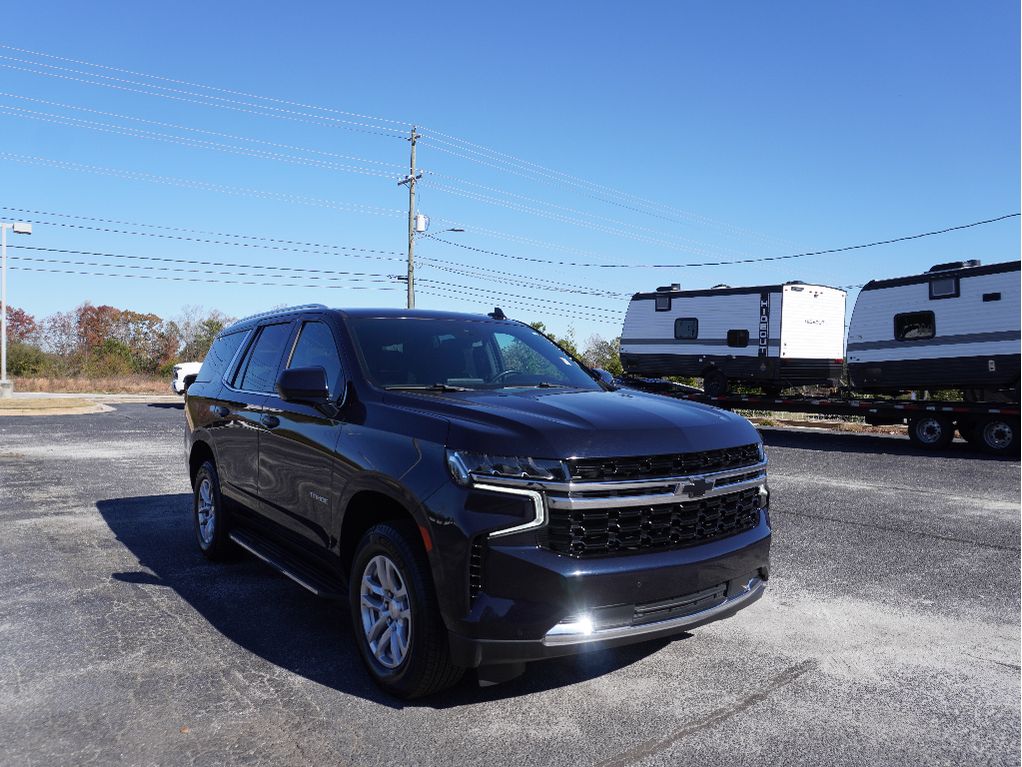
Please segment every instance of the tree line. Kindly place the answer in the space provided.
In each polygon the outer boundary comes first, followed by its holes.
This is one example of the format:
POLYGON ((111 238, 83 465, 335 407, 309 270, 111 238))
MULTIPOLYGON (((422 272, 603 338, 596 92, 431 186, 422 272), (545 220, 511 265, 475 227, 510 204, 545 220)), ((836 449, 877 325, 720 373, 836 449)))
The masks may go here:
MULTIPOLYGON (((172 366, 183 361, 202 361, 217 333, 234 319, 217 311, 188 306, 175 319, 165 319, 156 315, 86 302, 71 310, 55 313, 40 319, 19 308, 7 306, 8 374, 15 377, 106 377, 136 374, 157 377, 169 376, 172 366)), ((604 369, 617 376, 622 372, 619 354, 620 338, 608 340, 592 334, 580 349, 572 329, 562 338, 549 333, 542 322, 532 322, 531 327, 548 336, 571 354, 591 367, 604 369)))
POLYGON ((164 319, 155 314, 138 312, 86 302, 71 310, 55 313, 40 319, 19 308, 7 306, 8 352, 8 374, 15 377, 104 377, 136 374, 155 377, 169 375, 173 365, 181 361, 202 361, 217 333, 233 320, 216 310, 186 307, 176 319, 164 319))

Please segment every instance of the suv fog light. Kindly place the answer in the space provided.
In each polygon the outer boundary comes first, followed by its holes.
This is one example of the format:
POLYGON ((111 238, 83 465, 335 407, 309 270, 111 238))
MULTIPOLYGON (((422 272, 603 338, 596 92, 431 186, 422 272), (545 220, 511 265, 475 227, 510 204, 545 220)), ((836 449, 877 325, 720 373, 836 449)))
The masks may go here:
POLYGON ((560 622, 547 633, 547 637, 560 635, 579 636, 588 636, 594 633, 595 628, 594 623, 591 617, 587 615, 575 616, 560 622))

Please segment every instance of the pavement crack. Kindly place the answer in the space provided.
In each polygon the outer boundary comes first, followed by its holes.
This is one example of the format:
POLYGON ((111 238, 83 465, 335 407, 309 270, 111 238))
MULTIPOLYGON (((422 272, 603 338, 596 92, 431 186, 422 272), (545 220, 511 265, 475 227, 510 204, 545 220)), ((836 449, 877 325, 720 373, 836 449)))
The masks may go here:
POLYGON ((671 733, 664 738, 647 740, 606 760, 594 763, 594 767, 626 767, 669 747, 683 738, 719 724, 765 700, 773 693, 792 683, 808 672, 818 667, 818 661, 810 659, 794 665, 770 679, 764 687, 731 705, 714 710, 709 714, 671 733))

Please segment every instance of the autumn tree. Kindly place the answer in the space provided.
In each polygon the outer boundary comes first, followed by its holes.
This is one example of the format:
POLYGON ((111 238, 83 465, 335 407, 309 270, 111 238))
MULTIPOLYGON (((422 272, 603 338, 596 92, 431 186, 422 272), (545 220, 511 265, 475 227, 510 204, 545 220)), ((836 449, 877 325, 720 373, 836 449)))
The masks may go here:
POLYGON ((6 305, 6 323, 8 342, 13 343, 26 343, 32 341, 39 332, 39 328, 33 316, 22 309, 6 305))

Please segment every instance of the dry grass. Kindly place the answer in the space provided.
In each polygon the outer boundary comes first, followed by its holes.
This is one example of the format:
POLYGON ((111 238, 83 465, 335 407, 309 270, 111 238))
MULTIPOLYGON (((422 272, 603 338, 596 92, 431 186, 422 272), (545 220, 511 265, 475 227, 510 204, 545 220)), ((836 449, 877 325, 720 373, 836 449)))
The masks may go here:
POLYGON ((154 394, 167 395, 171 393, 169 379, 133 375, 127 376, 100 378, 18 378, 15 382, 16 390, 20 392, 50 392, 71 393, 154 394))

